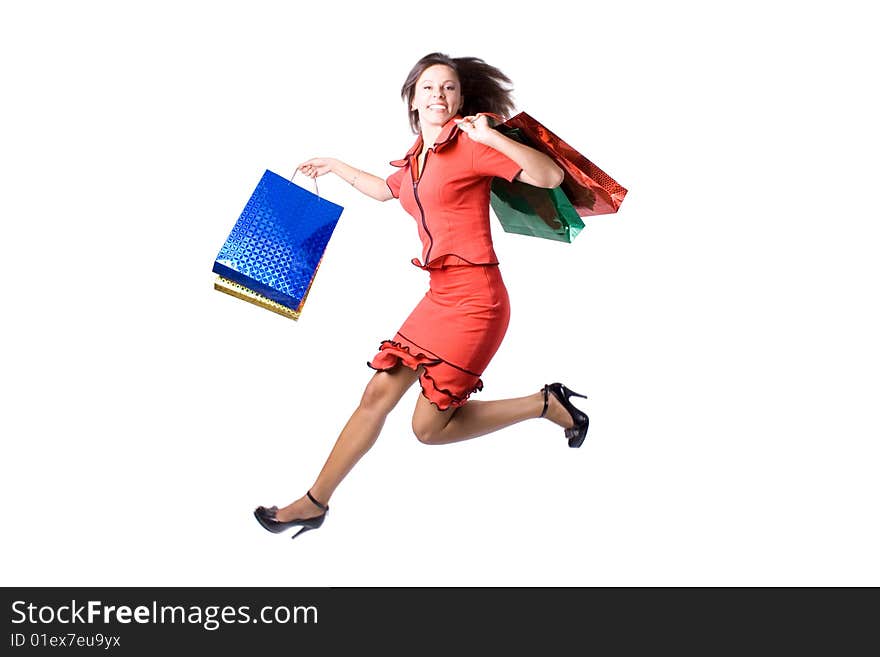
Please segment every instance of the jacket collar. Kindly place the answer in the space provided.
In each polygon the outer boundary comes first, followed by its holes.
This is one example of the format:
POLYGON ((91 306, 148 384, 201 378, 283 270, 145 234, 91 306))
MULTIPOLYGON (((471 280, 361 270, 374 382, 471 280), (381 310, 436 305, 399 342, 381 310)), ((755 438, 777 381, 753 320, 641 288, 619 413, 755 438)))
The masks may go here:
MULTIPOLYGON (((434 144, 433 148, 437 153, 453 141, 460 131, 459 126, 454 122, 462 118, 458 113, 448 121, 443 127, 434 144)), ((412 157, 417 156, 420 152, 423 146, 423 140, 420 133, 413 145, 402 159, 391 161, 390 164, 396 167, 403 167, 407 165, 412 157)))

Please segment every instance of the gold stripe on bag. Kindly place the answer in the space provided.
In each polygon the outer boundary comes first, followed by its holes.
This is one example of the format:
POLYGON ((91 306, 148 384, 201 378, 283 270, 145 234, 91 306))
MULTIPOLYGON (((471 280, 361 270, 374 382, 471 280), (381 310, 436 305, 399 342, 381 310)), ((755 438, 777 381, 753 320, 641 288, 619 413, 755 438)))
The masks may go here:
POLYGON ((301 313, 301 309, 308 294, 308 290, 300 305, 299 309, 294 310, 227 278, 218 275, 215 280, 213 289, 223 292, 239 299, 243 300, 291 319, 297 320, 301 313))

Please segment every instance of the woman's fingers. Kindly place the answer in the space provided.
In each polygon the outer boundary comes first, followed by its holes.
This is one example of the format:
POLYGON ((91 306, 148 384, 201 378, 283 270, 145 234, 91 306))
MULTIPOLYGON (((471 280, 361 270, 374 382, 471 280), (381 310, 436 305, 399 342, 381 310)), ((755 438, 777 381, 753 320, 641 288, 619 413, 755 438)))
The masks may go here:
POLYGON ((476 114, 478 115, 467 116, 462 119, 457 121, 457 124, 464 132, 469 133, 478 128, 481 128, 488 125, 488 117, 482 114, 476 114))
POLYGON ((317 177, 319 174, 319 169, 314 160, 309 160, 299 166, 299 170, 306 175, 313 178, 317 177))
POLYGON ((324 175, 332 171, 334 160, 331 158, 312 158, 302 163, 297 170, 303 172, 304 174, 313 178, 324 175))

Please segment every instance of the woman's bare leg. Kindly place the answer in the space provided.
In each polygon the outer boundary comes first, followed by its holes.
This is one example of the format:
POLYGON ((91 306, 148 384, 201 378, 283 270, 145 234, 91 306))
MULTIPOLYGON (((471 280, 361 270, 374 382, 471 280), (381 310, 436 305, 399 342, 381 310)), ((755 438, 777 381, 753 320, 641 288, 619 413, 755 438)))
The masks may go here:
MULTIPOLYGON (((401 365, 392 370, 376 372, 366 387, 360 403, 344 427, 315 482, 309 490, 316 499, 326 505, 336 488, 359 460, 375 443, 387 416, 419 376, 415 371, 401 365)), ((283 522, 317 516, 321 511, 305 495, 277 512, 276 519, 283 522)))
MULTIPOLYGON (((543 392, 538 392, 528 396, 510 399, 486 401, 469 401, 462 406, 441 411, 423 395, 419 397, 413 417, 413 431, 421 442, 428 444, 444 444, 466 440, 485 435, 527 419, 540 417, 544 402, 543 392)), ((571 417, 554 395, 550 394, 546 418, 565 428, 570 428, 574 424, 571 417)))

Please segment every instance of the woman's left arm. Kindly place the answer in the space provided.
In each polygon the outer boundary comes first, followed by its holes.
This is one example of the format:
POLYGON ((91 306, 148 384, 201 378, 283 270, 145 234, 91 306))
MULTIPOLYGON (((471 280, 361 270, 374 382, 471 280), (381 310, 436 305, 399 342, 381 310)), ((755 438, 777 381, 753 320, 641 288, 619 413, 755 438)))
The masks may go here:
POLYGON ((518 164, 523 169, 516 178, 523 182, 535 186, 545 188, 556 188, 563 182, 564 172, 549 156, 510 138, 489 126, 488 119, 485 115, 478 114, 474 116, 466 117, 458 123, 460 129, 468 135, 472 140, 490 147, 502 153, 518 164))

